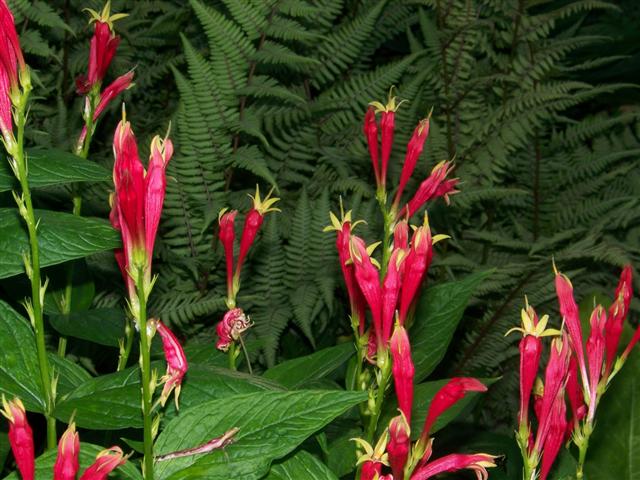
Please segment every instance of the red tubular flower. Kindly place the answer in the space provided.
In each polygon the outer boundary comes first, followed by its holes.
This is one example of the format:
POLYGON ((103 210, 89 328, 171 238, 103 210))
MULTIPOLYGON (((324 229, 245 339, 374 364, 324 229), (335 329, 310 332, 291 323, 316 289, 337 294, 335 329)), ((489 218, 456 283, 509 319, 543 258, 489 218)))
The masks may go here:
POLYGON ((80 442, 79 435, 75 429, 75 423, 72 422, 62 436, 59 442, 57 458, 54 467, 54 480, 75 480, 79 467, 79 460, 80 442))
POLYGON ((566 390, 572 412, 572 420, 567 427, 567 437, 571 435, 575 426, 583 419, 586 414, 586 407, 584 401, 584 396, 581 389, 577 363, 574 356, 572 355, 569 362, 566 385, 566 390))
POLYGON ((253 203, 253 207, 246 215, 240 243, 240 249, 235 274, 235 278, 239 280, 241 269, 247 254, 256 237, 259 230, 263 222, 265 214, 272 211, 280 211, 279 209, 272 206, 280 199, 276 198, 271 198, 271 192, 262 200, 260 197, 259 187, 257 187, 255 196, 251 196, 253 203))
POLYGON ((1 63, 0 64, 0 133, 4 139, 5 143, 10 144, 12 141, 12 106, 10 98, 10 87, 9 78, 1 63))
POLYGON ((551 427, 552 415, 552 409, 558 395, 565 383, 569 366, 570 352, 566 335, 562 337, 555 338, 552 343, 550 355, 545 372, 544 390, 539 413, 538 415, 539 423, 534 449, 539 452, 546 440, 551 427))
POLYGON ((457 182, 455 179, 444 184, 446 178, 452 167, 452 163, 443 161, 437 164, 433 169, 429 177, 422 182, 414 196, 401 211, 402 214, 406 214, 408 218, 412 217, 416 212, 424 206, 426 202, 432 199, 454 193, 454 189, 457 182))
POLYGON ((351 258, 355 268, 355 275, 359 288, 367 302, 372 313, 374 333, 377 341, 376 345, 381 346, 382 326, 382 289, 377 268, 373 264, 366 246, 363 240, 356 236, 351 236, 350 245, 351 258))
POLYGON ((399 408, 405 418, 407 423, 410 424, 412 416, 412 411, 414 387, 413 383, 415 371, 411 355, 411 349, 409 339, 405 329, 402 325, 397 325, 391 338, 390 346, 392 357, 392 372, 394 380, 395 390, 399 408))
POLYGON ((630 303, 632 295, 632 270, 629 264, 622 271, 618 285, 615 291, 614 300, 609 309, 609 313, 605 331, 606 347, 606 362, 605 377, 608 377, 611 372, 616 356, 625 319, 628 313, 630 303))
POLYGON ((380 338, 382 345, 386 346, 390 337, 399 294, 402 281, 402 275, 404 255, 404 250, 394 250, 391 255, 388 264, 387 270, 382 287, 382 330, 380 338))
POLYGON ((216 344, 216 348, 226 352, 231 344, 237 340, 243 332, 250 328, 252 324, 241 308, 234 308, 228 311, 227 311, 222 320, 217 324, 216 331, 218 336, 218 340, 216 344))
POLYGON ((378 140, 378 128, 376 118, 375 110, 371 105, 367 111, 365 117, 363 129, 365 137, 367 141, 368 147, 377 185, 380 185, 380 168, 379 163, 378 140))
POLYGON ((556 271, 555 281, 555 285, 560 307, 560 312, 567 327, 571 344, 576 356, 585 389, 588 395, 589 389, 588 378, 584 356, 583 337, 578 308, 574 298, 572 285, 568 277, 556 271))
POLYGON ((90 22, 95 22, 94 33, 90 42, 90 47, 88 67, 88 74, 79 76, 76 80, 76 88, 78 93, 82 95, 86 94, 95 87, 99 88, 114 57, 121 38, 116 35, 113 29, 113 22, 118 20, 127 16, 127 14, 110 14, 110 2, 107 2, 100 13, 91 9, 87 9, 92 17, 90 22))
POLYGON ((426 215, 423 225, 415 230, 413 235, 409 252, 405 261, 404 272, 404 277, 400 297, 399 320, 401 324, 404 324, 409 310, 413 302, 417 292, 425 276, 431 262, 433 251, 432 245, 433 241, 426 215))
POLYGON ((480 453, 478 454, 451 454, 433 461, 415 471, 411 477, 411 480, 426 480, 435 476, 441 473, 450 472, 454 472, 459 470, 468 469, 475 472, 478 480, 488 480, 488 474, 486 468, 495 467, 495 457, 487 454, 480 453))
POLYGON ((9 441, 15 460, 17 466, 23 480, 34 480, 35 467, 33 436, 31 428, 27 420, 25 408, 20 399, 16 398, 8 402, 3 394, 2 399, 3 408, 0 413, 8 419, 9 423, 9 441))
POLYGON ((376 461, 368 460, 370 461, 365 461, 362 465, 360 480, 374 480, 379 479, 383 465, 382 463, 376 461))
POLYGON ((161 406, 164 406, 172 391, 175 391, 174 398, 177 410, 179 407, 179 398, 182 380, 188 369, 188 363, 181 344, 171 330, 165 326, 163 322, 157 319, 153 319, 148 321, 154 326, 162 341, 167 367, 166 373, 161 380, 164 384, 163 390, 160 399, 161 406))
POLYGON ((447 179, 442 182, 437 188, 434 195, 433 194, 433 198, 443 197, 447 205, 451 204, 449 196, 460 192, 456 188, 460 180, 456 178, 453 179, 447 179))
POLYGON ((385 106, 380 102, 371 102, 370 105, 374 107, 376 113, 381 112, 381 120, 380 124, 381 136, 381 166, 380 175, 377 182, 379 188, 385 189, 386 181, 386 177, 390 155, 392 150, 395 125, 395 113, 402 102, 396 104, 396 98, 393 94, 393 86, 389 93, 387 104, 385 106))
MULTIPOLYGON (((164 200, 166 185, 165 169, 173 153, 173 146, 171 140, 167 138, 163 140, 157 136, 152 140, 148 174, 146 173, 139 159, 137 145, 129 122, 123 119, 117 127, 114 139, 114 153, 115 157, 113 178, 116 192, 112 199, 112 208, 111 221, 115 228, 120 230, 123 241, 123 252, 115 252, 119 263, 129 275, 134 274, 133 267, 143 269, 147 286, 150 282, 152 254, 164 200)), ((131 299, 136 297, 133 282, 127 281, 131 299)))
POLYGON ((546 480, 552 466, 556 459, 564 440, 567 427, 566 414, 566 406, 564 398, 564 391, 561 387, 552 406, 549 423, 549 427, 542 451, 542 458, 540 476, 540 480, 546 480))
POLYGON ((459 401, 463 399, 468 392, 486 392, 488 388, 475 378, 459 377, 453 378, 436 393, 430 405, 426 419, 420 439, 421 442, 426 443, 433 426, 439 416, 459 401))
POLYGON ((418 125, 415 129, 411 138, 408 144, 404 162, 400 177, 399 184, 393 204, 396 208, 398 206, 402 196, 402 194, 415 169, 418 160, 423 150, 424 144, 429 133, 430 121, 430 113, 428 117, 420 121, 418 125))
POLYGON ((409 241, 409 228, 407 220, 399 220, 394 229, 394 249, 407 249, 409 241))
POLYGON ((388 460, 393 473, 393 480, 404 480, 404 468, 407 461, 411 444, 410 437, 410 429, 409 424, 404 415, 400 415, 393 418, 390 423, 389 428, 390 439, 387 446, 388 460))
POLYGON ((0 0, 0 71, 4 71, 11 89, 17 88, 18 82, 18 72, 25 72, 26 66, 21 49, 17 32, 15 26, 14 18, 5 0, 0 0))
POLYGON ((125 463, 128 457, 123 455, 123 453, 120 447, 115 446, 102 451, 97 455, 94 463, 88 467, 80 478, 80 480, 105 480, 112 471, 125 463))
POLYGON ((227 280, 227 293, 228 299, 232 299, 234 296, 233 286, 234 252, 235 230, 234 225, 237 214, 237 210, 227 211, 227 209, 223 209, 219 214, 218 218, 219 228, 219 238, 225 253, 227 280))
POLYGON ((590 397, 588 417, 589 421, 592 421, 595 415, 597 393, 601 375, 603 370, 603 364, 605 349, 605 326, 607 322, 606 312, 602 306, 597 306, 594 310, 591 316, 590 323, 591 330, 586 345, 586 350, 588 361, 589 375, 590 397))
POLYGON ((388 454, 386 452, 387 446, 389 439, 389 434, 387 430, 380 438, 374 448, 367 442, 358 438, 352 439, 356 441, 365 452, 365 453, 358 458, 357 465, 362 465, 360 480, 374 480, 379 479, 383 466, 388 466, 388 454))

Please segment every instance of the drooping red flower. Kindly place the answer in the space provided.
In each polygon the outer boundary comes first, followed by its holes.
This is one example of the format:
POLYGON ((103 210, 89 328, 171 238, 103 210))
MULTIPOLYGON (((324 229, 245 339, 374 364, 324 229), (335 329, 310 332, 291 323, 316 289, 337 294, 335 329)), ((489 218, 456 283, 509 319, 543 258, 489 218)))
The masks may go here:
POLYGON ((407 423, 411 423, 414 387, 413 383, 414 379, 415 370, 411 355, 411 349, 409 339, 405 329, 402 325, 397 325, 391 338, 390 346, 392 358, 392 373, 394 380, 395 390, 399 408, 406 419, 407 423))
POLYGON ((126 462, 128 456, 124 456, 120 447, 114 446, 97 454, 95 462, 85 470, 79 480, 105 480, 111 472, 126 462))
POLYGON ((263 222, 265 214, 272 211, 281 211, 273 206, 279 199, 271 196, 271 191, 262 201, 259 189, 257 185, 255 196, 251 196, 253 203, 251 210, 246 215, 240 243, 240 249, 235 272, 235 278, 239 279, 240 273, 247 254, 257 235, 263 222))
POLYGON ((164 406, 172 391, 174 391, 174 398, 177 410, 179 407, 179 397, 181 389, 181 383, 188 369, 188 363, 181 344, 173 333, 163 322, 158 319, 153 319, 148 321, 154 326, 162 341, 167 367, 166 373, 161 379, 164 384, 160 399, 161 406, 164 406))
POLYGON ((452 162, 443 162, 437 164, 433 169, 429 177, 421 183, 418 189, 411 200, 400 211, 400 215, 406 215, 408 219, 411 217, 426 204, 429 200, 455 193, 455 187, 458 181, 452 180, 444 184, 447 175, 452 170, 452 162))
POLYGON ((480 454, 451 454, 430 462, 424 466, 415 471, 411 477, 411 480, 426 480, 435 476, 441 473, 452 472, 465 469, 471 470, 476 473, 478 480, 488 480, 488 474, 486 468, 495 467, 495 461, 496 457, 488 454, 478 453, 480 454))
POLYGON ((216 348, 222 351, 227 351, 232 343, 238 340, 241 334, 252 326, 251 322, 241 308, 233 308, 226 312, 223 318, 216 327, 218 339, 216 344, 216 348))
MULTIPOLYGON (((163 140, 156 136, 152 141, 148 172, 146 172, 139 159, 137 145, 130 123, 123 119, 117 127, 114 139, 114 153, 115 157, 113 177, 115 188, 115 193, 112 198, 112 210, 111 221, 114 227, 120 230, 123 241, 123 251, 115 254, 126 278, 137 273, 136 269, 143 269, 146 284, 150 284, 151 266, 154 245, 163 205, 166 187, 166 167, 173 153, 173 146, 171 140, 167 138, 163 140)), ((127 281, 130 297, 136 297, 132 281, 127 281)))
POLYGON ((400 177, 398 189, 396 193, 393 205, 397 208, 401 199, 405 187, 412 176, 420 156, 423 150, 426 139, 428 137, 430 124, 430 116, 420 121, 418 125, 415 129, 411 138, 408 144, 404 162, 400 177))
POLYGON ((3 408, 0 413, 8 419, 9 423, 9 441, 15 460, 17 466, 23 480, 34 480, 35 465, 33 435, 31 428, 27 420, 25 408, 20 399, 16 398, 8 402, 3 394, 2 399, 3 408))
POLYGON ((400 295, 399 310, 399 320, 401 324, 404 324, 408 313, 430 265, 433 253, 433 249, 432 245, 433 241, 427 217, 426 216, 423 225, 415 229, 411 242, 411 245, 405 261, 404 276, 400 295))
POLYGON ((440 415, 464 398, 468 392, 483 392, 487 391, 487 387, 478 380, 473 378, 462 377, 453 378, 438 391, 431 402, 420 439, 425 443, 429 435, 434 424, 440 415))
POLYGON ((588 418, 591 422, 595 415, 597 392, 604 365, 605 343, 605 327, 607 320, 606 312, 602 306, 597 306, 592 313, 590 321, 590 334, 587 340, 586 349, 588 364, 590 401, 589 403, 588 418))
POLYGON ((548 432, 546 436, 542 450, 542 458, 540 474, 540 480, 546 480, 549 473, 557 457, 565 438, 565 433, 567 428, 566 411, 566 406, 564 398, 564 391, 562 387, 558 392, 551 408, 548 432))
POLYGON ((382 337, 382 289, 377 268, 374 265, 371 259, 365 243, 362 239, 352 234, 350 242, 350 256, 355 268, 355 277, 361 292, 366 300, 372 313, 373 325, 373 332, 375 336, 377 345, 380 346, 382 337))
POLYGON ((19 74, 25 77, 27 76, 27 71, 14 22, 14 18, 5 0, 0 0, 0 133, 4 137, 6 142, 9 143, 12 137, 12 105, 11 96, 16 94, 18 90, 19 74))
POLYGON ((76 431, 75 427, 75 423, 72 422, 62 436, 58 445, 58 453, 54 467, 54 480, 75 480, 79 467, 79 460, 80 442, 79 435, 76 431))

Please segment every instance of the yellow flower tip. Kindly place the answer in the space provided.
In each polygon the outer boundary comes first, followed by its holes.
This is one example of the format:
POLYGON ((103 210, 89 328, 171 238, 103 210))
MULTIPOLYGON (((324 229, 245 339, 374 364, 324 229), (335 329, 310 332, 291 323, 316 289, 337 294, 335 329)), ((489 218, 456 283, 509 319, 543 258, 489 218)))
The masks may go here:
POLYGON ((538 396, 540 397, 544 395, 544 384, 541 378, 540 377, 536 377, 536 379, 533 390, 534 395, 538 396))
POLYGON ((514 327, 510 329, 504 334, 505 337, 509 335, 514 332, 519 332, 524 334, 525 332, 525 330, 523 328, 519 327, 514 327))
POLYGON ((559 273, 555 261, 555 259, 552 255, 552 267, 555 275, 558 275, 559 273))
POLYGON ((263 200, 260 196, 259 185, 256 185, 256 191, 255 196, 248 195, 253 200, 253 208, 258 211, 262 216, 269 212, 277 212, 282 211, 278 208, 272 206, 281 199, 271 196, 275 187, 274 186, 263 200))
POLYGON ((408 100, 403 100, 397 103, 396 102, 397 97, 393 95, 394 90, 396 86, 392 86, 389 91, 388 99, 386 105, 378 101, 373 101, 368 104, 375 108, 376 113, 385 112, 396 112, 402 103, 406 102, 408 100))
POLYGON ((95 10, 88 8, 82 10, 89 13, 90 17, 89 24, 98 21, 105 23, 109 26, 110 30, 113 30, 113 23, 124 18, 128 17, 129 15, 124 13, 120 13, 111 15, 111 2, 112 1, 108 0, 105 4, 102 10, 99 13, 95 10))
POLYGON ((218 218, 218 222, 220 222, 223 216, 229 209, 228 207, 224 207, 219 211, 218 218))
POLYGON ((436 234, 432 239, 432 245, 434 245, 439 242, 451 238, 449 235, 443 234, 436 234))

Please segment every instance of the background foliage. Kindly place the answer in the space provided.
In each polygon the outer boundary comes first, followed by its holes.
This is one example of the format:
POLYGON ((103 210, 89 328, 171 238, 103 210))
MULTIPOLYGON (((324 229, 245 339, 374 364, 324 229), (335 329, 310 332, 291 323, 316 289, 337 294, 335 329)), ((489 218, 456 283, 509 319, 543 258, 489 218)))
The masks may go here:
MULTIPOLYGON (((458 281, 473 273, 493 271, 480 282, 458 328, 448 334, 453 344, 424 375, 440 378, 463 373, 487 378, 504 377, 493 385, 474 417, 490 427, 495 437, 472 436, 477 444, 498 444, 511 434, 515 418, 517 349, 515 337, 502 336, 518 320, 525 293, 540 312, 555 313, 551 257, 570 275, 586 307, 594 296, 611 295, 619 266, 630 262, 637 265, 640 256, 639 95, 635 84, 640 68, 637 23, 639 13, 634 1, 560 0, 264 0, 113 1, 113 9, 131 14, 116 25, 123 38, 112 72, 114 76, 136 67, 136 85, 124 98, 142 146, 152 134, 164 132, 170 118, 178 149, 172 162, 156 266, 160 277, 149 309, 178 330, 196 350, 200 342, 211 343, 214 325, 224 310, 224 262, 215 237, 219 209, 229 206, 245 212, 256 185, 281 197, 282 213, 270 216, 244 273, 240 301, 255 323, 248 346, 257 369, 269 372, 276 363, 331 346, 350 332, 332 235, 321 232, 340 196, 356 218, 375 218, 374 184, 361 131, 362 116, 368 102, 385 98, 392 84, 407 102, 399 109, 391 178, 398 176, 406 142, 417 121, 433 107, 432 128, 418 170, 426 174, 437 161, 454 158, 462 187, 449 208, 439 203, 429 212, 434 229, 453 238, 438 248, 429 282, 458 281)), ((67 151, 80 129, 80 102, 74 92, 73 79, 85 69, 89 31, 82 7, 99 8, 99 2, 72 0, 57 2, 12 0, 24 47, 37 74, 38 108, 32 112, 32 142, 67 151)), ((74 292, 76 309, 93 309, 82 318, 114 327, 100 330, 97 341, 112 354, 123 318, 119 273, 109 253, 88 257, 89 269, 80 269, 74 292)), ((85 340, 89 329, 65 328, 65 318, 56 318, 55 289, 49 307, 52 341, 61 333, 74 336, 70 358, 93 373, 114 370, 85 340)), ((110 170, 110 139, 120 110, 116 106, 101 121, 90 158, 110 170)), ((107 217, 109 183, 98 181, 99 171, 82 192, 88 215, 107 217)), ((60 211, 70 211, 68 191, 61 185, 47 185, 37 197, 41 206, 60 211)), ((283 478, 314 460, 301 453, 272 469, 269 478, 283 478)), ((342 440, 336 432, 325 453, 336 476, 342 474, 340 459, 327 453, 342 440)), ((13 280, 2 283, 6 299, 15 298, 22 286, 13 280)), ((373 240, 380 226, 371 221, 359 233, 373 240)), ((73 398, 60 408, 74 411, 73 398)), ((634 322, 639 305, 632 304, 634 322)), ((610 478, 594 471, 594 478, 610 478)))

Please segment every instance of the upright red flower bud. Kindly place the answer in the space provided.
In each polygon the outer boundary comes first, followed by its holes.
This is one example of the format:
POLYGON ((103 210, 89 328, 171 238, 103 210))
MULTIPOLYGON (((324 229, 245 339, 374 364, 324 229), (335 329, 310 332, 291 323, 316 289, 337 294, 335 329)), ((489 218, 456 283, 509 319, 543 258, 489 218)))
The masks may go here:
POLYGON ((572 285, 568 277, 556 271, 555 285, 560 307, 560 312, 567 327, 572 347, 576 355, 585 390, 589 393, 589 382, 586 367, 584 354, 582 330, 580 321, 578 308, 574 298, 572 285))
POLYGON ((408 218, 412 217, 416 212, 424 206, 426 202, 439 196, 443 196, 454 193, 454 189, 457 182, 451 180, 445 187, 441 187, 452 167, 452 163, 443 161, 436 165, 427 179, 422 182, 414 196, 401 211, 401 214, 406 214, 408 218))
POLYGON ((257 186, 255 196, 250 196, 253 201, 253 205, 251 209, 246 215, 240 244, 240 250, 235 273, 235 277, 239 278, 242 266, 250 248, 253 243, 262 224, 266 213, 273 211, 280 211, 279 209, 272 206, 280 199, 276 198, 271 198, 271 192, 262 200, 260 196, 259 186, 257 186))
POLYGON ((391 338, 390 346, 392 357, 392 372, 394 380, 395 390, 399 408, 408 423, 411 423, 414 387, 413 383, 415 371, 413 362, 411 356, 411 349, 409 339, 405 329, 402 325, 397 325, 391 338))
POLYGON ((234 308, 228 311, 227 311, 222 320, 217 325, 216 330, 218 337, 216 348, 226 352, 231 344, 239 339, 240 335, 253 325, 247 316, 246 316, 241 308, 234 308))
POLYGON ((228 299, 234 299, 234 292, 233 283, 234 255, 235 227, 235 219, 237 215, 237 210, 232 210, 228 212, 226 208, 221 210, 218 217, 219 229, 219 238, 224 250, 226 263, 227 285, 227 295, 228 299))
POLYGON ((601 375, 602 375, 605 349, 605 327, 607 320, 606 312, 602 306, 597 306, 594 310, 591 316, 590 323, 591 330, 586 345, 586 351, 588 359, 589 385, 590 398, 588 418, 591 422, 595 415, 597 393, 601 375))
POLYGON ((125 463, 128 457, 123 455, 123 453, 120 447, 115 446, 102 451, 97 455, 94 463, 86 469, 80 479, 81 480, 105 480, 112 471, 125 463))
POLYGON ((370 254, 363 240, 356 236, 351 236, 350 247, 351 259, 355 268, 355 277, 359 287, 367 302, 372 313, 374 334, 377 340, 377 345, 381 345, 382 327, 382 289, 377 268, 374 265, 370 257, 370 254))
POLYGON ((79 467, 79 460, 80 442, 79 435, 76 431, 75 427, 75 423, 72 422, 62 436, 59 442, 57 458, 54 467, 54 480, 75 480, 79 467))
POLYGON ((539 452, 545 442, 551 426, 552 416, 552 409, 556 398, 564 387, 569 366, 569 361, 571 353, 568 344, 568 340, 565 334, 563 337, 555 338, 552 343, 550 355, 545 372, 544 391, 538 416, 539 420, 539 425, 534 448, 539 452))
POLYGON ((182 380, 188 369, 188 363, 181 344, 173 333, 163 322, 158 319, 151 319, 149 321, 160 335, 167 364, 167 369, 166 373, 161 380, 164 384, 163 390, 160 399, 161 406, 164 406, 172 391, 175 391, 174 398, 177 410, 179 407, 179 398, 182 380))
POLYGON ((440 415, 459 401, 463 399, 468 392, 486 392, 488 388, 475 378, 457 377, 459 378, 453 378, 436 393, 430 405, 426 419, 420 439, 424 443, 428 438, 434 424, 440 415))
POLYGON ((565 433, 567 428, 566 413, 566 406, 564 398, 564 390, 561 388, 556 397, 551 409, 548 432, 542 450, 542 461, 540 475, 540 480, 546 480, 552 466, 556 459, 565 438, 565 433))
POLYGON ((83 95, 89 92, 92 88, 100 86, 113 59, 120 41, 120 37, 116 35, 113 30, 113 22, 118 20, 127 16, 127 14, 110 14, 110 1, 108 1, 101 12, 87 9, 92 17, 90 22, 95 22, 95 27, 93 36, 90 42, 90 49, 88 67, 88 74, 79 76, 76 80, 76 88, 79 94, 83 95))
POLYGON ((394 249, 407 249, 409 244, 409 228, 407 220, 399 220, 394 229, 394 249))
POLYGON ((389 463, 393 473, 393 480, 404 480, 404 468, 407 461, 411 444, 410 437, 410 427, 408 422, 404 415, 399 415, 392 419, 389 426, 389 433, 390 439, 387 448, 389 463))
POLYGON ((35 469, 34 451, 33 436, 31 428, 27 420, 25 408, 20 399, 16 398, 8 402, 3 394, 2 399, 3 408, 0 413, 8 419, 9 423, 9 441, 15 460, 17 466, 23 480, 33 480, 35 469))
POLYGON ((624 322, 628 313, 630 303, 632 295, 632 270, 629 264, 622 271, 618 285, 615 291, 614 300, 609 309, 609 313, 605 331, 606 345, 606 365, 605 376, 608 377, 611 372, 617 353, 624 322))
POLYGON ((403 282, 400 297, 399 319, 401 324, 404 324, 406 317, 425 276, 431 262, 433 251, 432 246, 433 242, 427 216, 425 215, 424 223, 414 231, 409 252, 405 261, 403 282))
POLYGON ((370 460, 366 460, 362 465, 360 480, 375 480, 380 478, 381 473, 383 465, 381 462, 370 460))
POLYGON ((476 475, 479 480, 487 480, 489 476, 486 468, 496 467, 495 460, 496 457, 488 454, 478 453, 480 454, 451 454, 435 460, 420 468, 411 476, 411 480, 426 480, 442 473, 451 472, 466 469, 472 470, 476 475))
POLYGON ((424 144, 429 132, 431 112, 428 117, 420 121, 418 125, 415 129, 407 147, 404 164, 402 169, 398 189, 393 204, 397 207, 401 199, 403 192, 415 169, 418 160, 423 150, 424 144))
POLYGON ((17 33, 15 26, 14 18, 5 0, 0 0, 0 71, 4 72, 11 90, 17 88, 18 84, 18 71, 23 72, 26 68, 17 33))
POLYGON ((520 355, 520 399, 519 426, 528 428, 528 414, 530 399, 531 395, 538 371, 542 349, 541 337, 561 334, 558 330, 546 328, 549 318, 546 314, 539 320, 535 310, 526 302, 526 308, 521 310, 521 317, 522 327, 511 329, 507 334, 513 331, 520 331, 523 335, 519 345, 520 355))
POLYGON ((388 343, 391 333, 399 294, 402 281, 403 262, 405 254, 403 250, 394 250, 390 257, 382 288, 382 332, 379 339, 384 347, 388 343))
POLYGON ((381 136, 381 165, 380 176, 378 186, 384 188, 386 184, 386 178, 388 167, 389 158, 392 150, 395 125, 395 113, 402 102, 396 104, 396 98, 393 94, 393 86, 389 93, 387 104, 385 106, 380 102, 371 102, 370 105, 376 108, 376 112, 381 112, 381 120, 380 124, 381 136))
POLYGON ((174 151, 172 141, 168 138, 162 139, 156 135, 152 140, 151 144, 149 164, 147 173, 145 177, 145 247, 150 259, 154 249, 154 247, 158 228, 160 221, 166 190, 166 167, 172 157, 174 151))
POLYGON ((382 467, 388 465, 388 454, 386 452, 387 446, 389 439, 389 434, 387 430, 379 439, 374 448, 367 442, 358 438, 354 439, 366 453, 360 456, 357 462, 357 465, 362 465, 360 480, 374 480, 380 478, 382 467))
POLYGON ((371 105, 367 111, 365 117, 363 129, 365 137, 367 141, 368 147, 377 185, 380 185, 380 168, 379 163, 378 140, 378 129, 375 110, 371 105))

